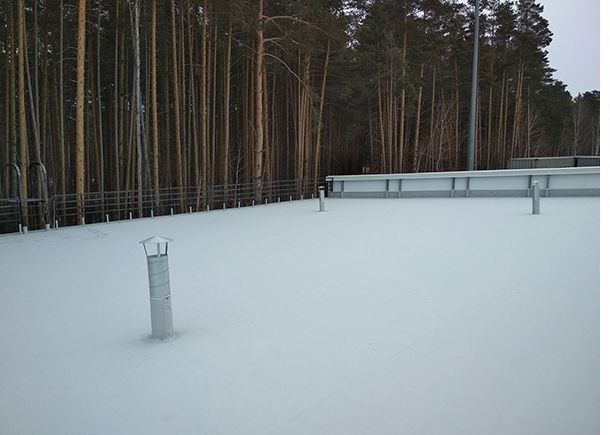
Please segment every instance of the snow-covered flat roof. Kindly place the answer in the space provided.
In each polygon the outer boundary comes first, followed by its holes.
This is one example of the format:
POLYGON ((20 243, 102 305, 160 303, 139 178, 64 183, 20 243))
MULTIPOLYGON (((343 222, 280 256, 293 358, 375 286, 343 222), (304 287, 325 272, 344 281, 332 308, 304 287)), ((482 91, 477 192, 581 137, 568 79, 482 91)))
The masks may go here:
POLYGON ((542 215, 533 216, 528 198, 457 198, 449 199, 328 199, 326 213, 317 213, 315 200, 61 229, 0 237, 0 432, 4 434, 148 434, 593 434, 599 432, 599 198, 542 198, 542 215), (156 234, 170 237, 169 260, 176 337, 166 342, 151 342, 146 258, 139 241, 156 234))

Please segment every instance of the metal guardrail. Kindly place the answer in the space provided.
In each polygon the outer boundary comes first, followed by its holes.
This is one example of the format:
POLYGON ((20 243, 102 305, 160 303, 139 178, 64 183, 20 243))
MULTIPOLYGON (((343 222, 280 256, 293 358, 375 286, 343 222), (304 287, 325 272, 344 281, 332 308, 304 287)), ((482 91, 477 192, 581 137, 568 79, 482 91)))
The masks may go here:
POLYGON ((584 167, 596 166, 600 166, 600 156, 564 156, 562 157, 543 157, 521 158, 514 158, 509 160, 507 166, 508 169, 523 169, 546 168, 584 167))
POLYGON ((142 192, 142 203, 138 203, 138 190, 122 191, 90 192, 83 195, 71 194, 50 196, 48 200, 48 222, 45 221, 44 203, 24 204, 24 218, 21 222, 17 201, 13 199, 0 199, 0 233, 19 232, 20 225, 27 225, 29 229, 42 229, 47 224, 60 227, 81 224, 79 220, 79 204, 86 224, 135 218, 175 214, 229 208, 236 208, 246 206, 314 197, 320 182, 292 180, 283 180, 263 184, 261 200, 256 202, 256 187, 254 183, 231 185, 215 185, 202 188, 195 186, 180 188, 163 188, 156 192, 148 190, 142 192))
POLYGON ((398 198, 421 197, 465 197, 474 196, 483 197, 487 196, 498 197, 526 197, 530 195, 532 183, 538 180, 542 196, 600 196, 600 167, 595 167, 578 168, 531 169, 509 170, 477 171, 424 173, 330 176, 326 177, 329 187, 331 197, 350 198, 398 198))

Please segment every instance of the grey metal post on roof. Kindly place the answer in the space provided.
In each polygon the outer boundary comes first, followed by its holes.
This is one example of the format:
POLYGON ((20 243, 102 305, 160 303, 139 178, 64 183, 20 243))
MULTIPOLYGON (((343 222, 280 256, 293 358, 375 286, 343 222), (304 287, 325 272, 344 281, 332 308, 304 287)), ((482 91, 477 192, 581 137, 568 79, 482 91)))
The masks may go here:
POLYGON ((477 92, 478 62, 479 40, 479 0, 475 0, 475 14, 474 37, 473 59, 471 93, 469 126, 467 154, 467 168, 470 172, 474 170, 475 150, 476 122, 476 118, 477 106, 476 102, 477 92))
POLYGON ((323 186, 319 186, 318 190, 319 194, 319 211, 321 212, 325 211, 325 187, 323 186))
POLYGON ((532 189, 532 214, 540 214, 540 192, 539 183, 538 181, 534 181, 531 187, 532 189))

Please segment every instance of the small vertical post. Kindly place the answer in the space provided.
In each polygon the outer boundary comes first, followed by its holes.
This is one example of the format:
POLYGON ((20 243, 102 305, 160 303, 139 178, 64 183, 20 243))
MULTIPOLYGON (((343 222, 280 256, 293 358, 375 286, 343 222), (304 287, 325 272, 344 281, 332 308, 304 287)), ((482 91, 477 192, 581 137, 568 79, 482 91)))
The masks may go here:
POLYGON ((151 208, 150 213, 150 217, 153 218, 154 218, 154 212, 151 208))
POLYGON ((55 220, 55 228, 58 229, 59 227, 59 221, 57 220, 55 220))
POLYGON ((318 190, 319 194, 319 211, 321 212, 325 211, 325 190, 324 186, 319 186, 318 190))
POLYGON ((292 202, 293 198, 292 200, 292 195, 289 196, 289 201, 292 202))
POLYGON ((81 225, 83 225, 84 227, 85 223, 85 218, 83 215, 81 218, 81 225))
POLYGON ((173 216, 174 215, 174 211, 173 207, 171 208, 170 209, 170 215, 173 216))
POLYGON ((49 223, 45 223, 45 231, 49 231, 51 229, 51 225, 49 223))
POLYGON ((227 203, 223 202, 223 210, 226 210, 226 204, 227 203))
POLYGON ((265 199, 265 205, 269 204, 268 203, 268 199, 266 197, 265 199))
POLYGON ((109 215, 107 214, 105 216, 106 220, 106 224, 107 223, 111 222, 109 220, 109 215))
POLYGON ((132 220, 133 219, 133 215, 132 212, 129 212, 129 220, 132 220))
POLYGON ((252 201, 251 205, 254 206, 255 205, 255 201, 253 198, 252 201))
POLYGON ((540 192, 539 183, 538 181, 534 181, 532 185, 532 214, 540 214, 540 192))
POLYGON ((206 205, 206 211, 208 211, 209 213, 210 209, 209 203, 207 204, 206 205))
POLYGON ((192 213, 192 206, 189 206, 189 213, 192 213))

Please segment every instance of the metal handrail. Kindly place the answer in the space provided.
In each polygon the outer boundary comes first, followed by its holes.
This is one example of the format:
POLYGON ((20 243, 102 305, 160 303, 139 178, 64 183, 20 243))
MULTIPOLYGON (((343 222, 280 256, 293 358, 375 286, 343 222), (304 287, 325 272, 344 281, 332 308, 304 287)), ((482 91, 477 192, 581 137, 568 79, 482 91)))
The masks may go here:
MULTIPOLYGON (((261 201, 256 200, 256 183, 245 183, 225 185, 170 187, 159 188, 157 192, 153 190, 144 190, 141 195, 142 203, 138 203, 138 190, 107 191, 101 192, 88 192, 83 195, 78 195, 74 193, 62 195, 48 195, 48 186, 46 186, 48 206, 46 211, 49 215, 45 219, 44 212, 37 207, 30 207, 27 211, 31 229, 44 228, 39 223, 44 222, 66 226, 79 224, 79 202, 86 223, 103 222, 107 219, 113 221, 139 217, 140 204, 142 211, 142 217, 157 216, 217 209, 243 207, 257 204, 299 199, 315 195, 319 182, 300 180, 280 180, 263 183, 261 201)), ((8 203, 8 199, 0 199, 0 233, 13 232, 23 220, 23 215, 16 215, 13 205, 8 203)))

